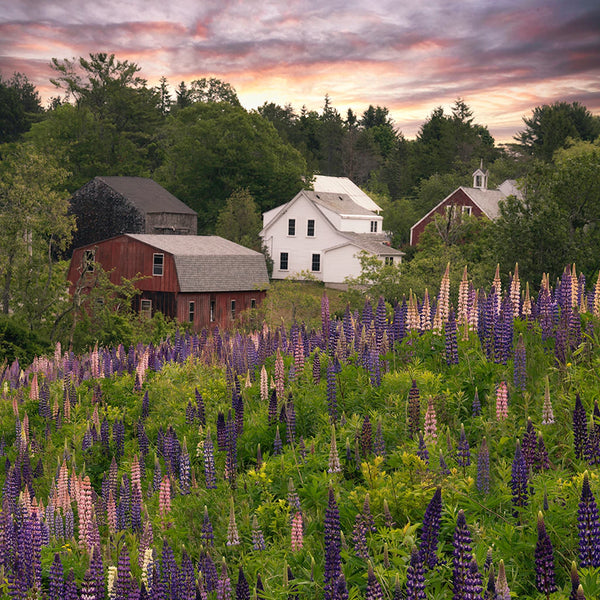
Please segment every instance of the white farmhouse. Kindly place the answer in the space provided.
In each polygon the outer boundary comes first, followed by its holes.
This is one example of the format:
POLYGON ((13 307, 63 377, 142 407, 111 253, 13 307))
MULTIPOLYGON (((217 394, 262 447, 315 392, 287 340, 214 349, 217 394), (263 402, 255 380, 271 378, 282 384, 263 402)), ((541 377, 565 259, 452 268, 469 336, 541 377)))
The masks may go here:
POLYGON ((383 217, 378 213, 380 209, 374 202, 347 178, 322 177, 318 176, 315 185, 316 191, 302 190, 289 202, 263 214, 263 226, 261 237, 273 261, 273 279, 302 278, 304 273, 308 273, 331 287, 343 287, 346 277, 357 277, 361 271, 358 255, 363 250, 378 257, 387 264, 401 262, 402 252, 390 246, 388 235, 382 231, 383 217), (336 179, 338 191, 332 191, 335 187, 336 179), (330 191, 319 191, 325 188, 330 191))

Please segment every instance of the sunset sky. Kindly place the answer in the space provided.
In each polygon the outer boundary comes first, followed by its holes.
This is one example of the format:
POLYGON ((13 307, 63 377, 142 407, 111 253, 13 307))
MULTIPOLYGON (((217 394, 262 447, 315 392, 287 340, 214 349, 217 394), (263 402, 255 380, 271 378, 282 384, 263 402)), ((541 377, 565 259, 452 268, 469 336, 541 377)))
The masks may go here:
POLYGON ((94 52, 114 53, 118 59, 133 61, 141 67, 141 75, 153 86, 164 75, 172 86, 212 75, 233 85, 245 109, 255 108, 267 101, 320 110, 326 93, 342 116, 350 106, 359 115, 369 104, 387 106, 397 126, 407 138, 412 138, 437 105, 448 109, 459 96, 472 108, 476 122, 487 125, 498 142, 510 141, 534 107, 560 100, 582 103, 595 114, 600 114, 600 2, 594 0, 465 0, 445 2, 438 0, 175 0, 0 0, 0 73, 7 79, 16 71, 24 73, 37 86, 44 100, 57 93, 49 82, 51 58, 74 58, 94 52))

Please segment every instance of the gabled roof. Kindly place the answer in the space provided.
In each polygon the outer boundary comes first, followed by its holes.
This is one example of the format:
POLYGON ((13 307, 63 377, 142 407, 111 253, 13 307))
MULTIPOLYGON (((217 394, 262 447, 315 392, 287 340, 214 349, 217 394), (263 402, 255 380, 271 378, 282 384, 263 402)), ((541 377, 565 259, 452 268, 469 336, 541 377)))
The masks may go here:
POLYGON ((196 212, 157 183, 151 179, 140 177, 118 176, 103 176, 94 178, 105 184, 122 196, 128 199, 141 213, 167 213, 190 214, 196 215, 196 212))
POLYGON ((500 215, 499 206, 499 202, 507 198, 506 190, 512 194, 519 191, 511 180, 506 180, 498 189, 492 190, 461 186, 455 190, 441 201, 411 227, 411 231, 431 215, 436 212, 439 207, 443 205, 459 191, 461 191, 480 209, 485 216, 491 220, 495 220, 500 215))
POLYGON ((347 242, 343 242, 323 251, 326 252, 351 244, 372 254, 379 256, 404 256, 405 253, 390 246, 389 236, 385 234, 369 234, 349 232, 340 232, 342 236, 346 238, 347 242))
POLYGON ((350 197, 352 201, 368 210, 379 213, 382 210, 372 199, 347 177, 336 177, 320 175, 316 175, 313 184, 313 191, 320 193, 327 193, 344 194, 350 197))
POLYGON ((136 234, 124 234, 129 237, 172 255, 176 266, 179 285, 182 292, 248 291, 268 287, 268 276, 264 255, 218 236, 193 236, 136 234))

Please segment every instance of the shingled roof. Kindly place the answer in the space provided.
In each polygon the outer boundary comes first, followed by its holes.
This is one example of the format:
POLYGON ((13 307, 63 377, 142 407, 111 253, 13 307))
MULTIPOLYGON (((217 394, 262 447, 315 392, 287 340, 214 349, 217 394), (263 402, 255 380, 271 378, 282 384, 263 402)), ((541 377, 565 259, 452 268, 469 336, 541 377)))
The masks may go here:
MULTIPOLYGON (((384 233, 379 234, 346 232, 342 232, 343 237, 347 239, 349 243, 372 254, 379 256, 404 256, 404 252, 390 246, 390 239, 388 235, 384 233)), ((331 248, 327 248, 325 252, 331 251, 332 249, 347 245, 344 243, 340 243, 331 248)))
POLYGON ((171 235, 125 234, 129 237, 173 255, 181 292, 201 292, 246 291, 267 287, 269 280, 264 255, 218 236, 183 236, 171 235))
POLYGON ((141 213, 163 213, 196 214, 196 212, 153 180, 148 178, 123 176, 100 176, 95 178, 110 187, 116 192, 130 201, 141 213))

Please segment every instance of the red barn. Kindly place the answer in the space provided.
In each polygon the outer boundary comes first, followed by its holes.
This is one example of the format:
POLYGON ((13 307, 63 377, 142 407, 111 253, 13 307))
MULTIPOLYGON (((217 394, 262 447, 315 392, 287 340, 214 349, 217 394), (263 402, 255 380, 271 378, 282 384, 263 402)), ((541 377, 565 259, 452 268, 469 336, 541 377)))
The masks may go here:
POLYGON ((416 245, 425 228, 438 216, 447 219, 459 218, 463 213, 479 218, 484 217, 494 221, 500 214, 499 203, 510 195, 518 196, 520 192, 516 186, 516 182, 507 180, 494 190, 487 189, 487 180, 488 172, 480 168, 473 173, 473 187, 459 187, 432 209, 410 228, 410 245, 416 245))
POLYGON ((143 276, 135 284, 142 292, 135 300, 135 309, 150 316, 156 311, 182 322, 192 322, 194 330, 218 326, 225 329, 243 309, 255 307, 264 298, 268 284, 268 276, 265 259, 262 254, 217 236, 199 236, 126 234, 77 248, 73 253, 68 276, 72 293, 77 281, 85 292, 86 272, 93 272, 95 262, 110 274, 111 281, 118 284, 122 278, 132 279, 137 276, 143 276))

